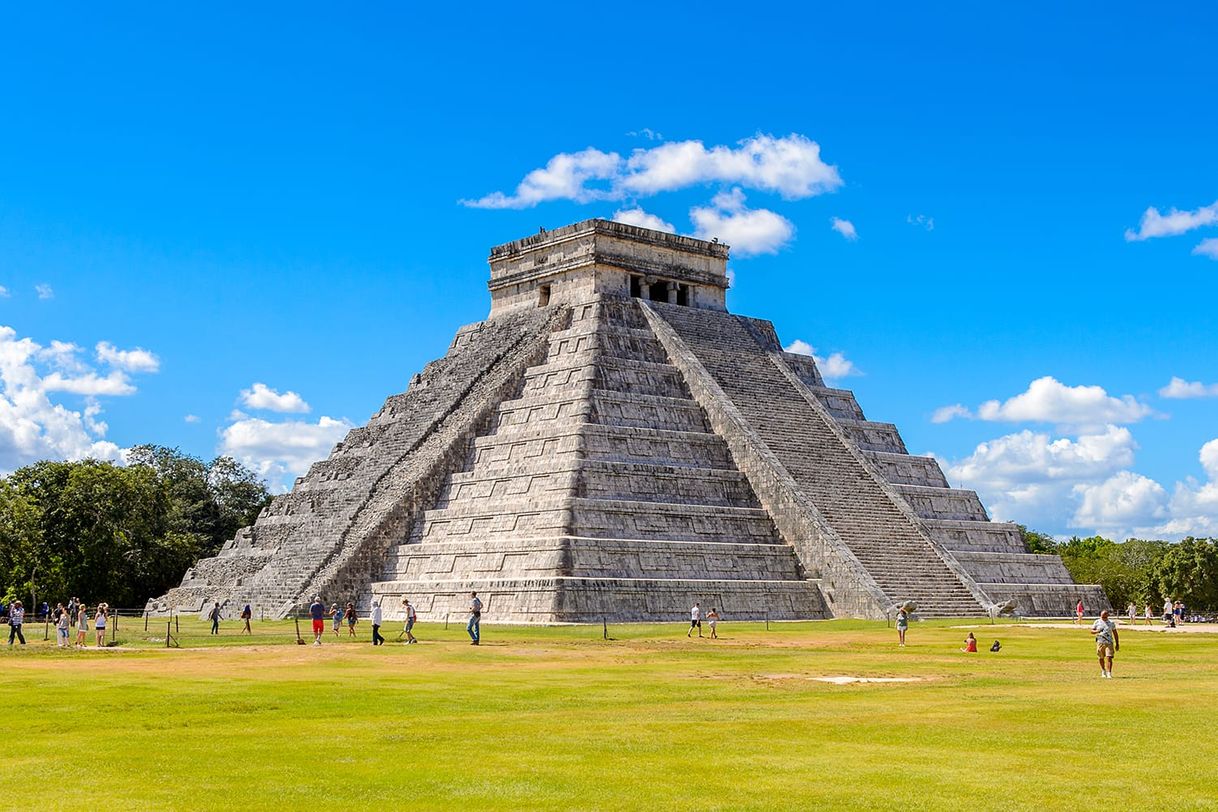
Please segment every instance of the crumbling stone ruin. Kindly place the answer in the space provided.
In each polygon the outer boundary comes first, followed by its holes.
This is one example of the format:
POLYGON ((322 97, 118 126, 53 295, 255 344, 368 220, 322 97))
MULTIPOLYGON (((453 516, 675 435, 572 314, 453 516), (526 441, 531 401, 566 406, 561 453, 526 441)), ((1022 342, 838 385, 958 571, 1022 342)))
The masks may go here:
POLYGON ((1075 586, 1058 556, 1029 554, 1015 525, 990 521, 975 492, 951 488, 934 458, 909 455, 895 425, 867 420, 851 392, 826 386, 812 358, 784 352, 771 323, 726 312, 728 246, 602 220, 591 220, 496 247, 490 254, 490 318, 459 330, 449 350, 313 467, 214 557, 197 562, 177 588, 148 604, 151 611, 201 611, 214 600, 281 618, 320 596, 329 601, 379 599, 391 617, 409 596, 423 620, 462 616, 470 589, 480 592, 488 622, 652 621, 681 618, 695 600, 732 618, 883 617, 911 599, 923 616, 977 616, 1013 599, 1022 615, 1068 614, 1080 595, 1089 607, 1107 605, 1098 586, 1075 586))

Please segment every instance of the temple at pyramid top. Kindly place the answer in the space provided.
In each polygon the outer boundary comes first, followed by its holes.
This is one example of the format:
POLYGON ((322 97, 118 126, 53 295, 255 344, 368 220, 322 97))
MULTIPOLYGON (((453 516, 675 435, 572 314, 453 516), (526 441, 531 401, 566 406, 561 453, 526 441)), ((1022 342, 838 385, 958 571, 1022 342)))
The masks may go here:
POLYGON ((583 301, 594 295, 633 297, 705 309, 725 310, 725 292, 729 285, 726 270, 729 249, 727 245, 601 219, 591 219, 494 247, 490 254, 491 277, 488 284, 492 299, 491 317, 517 309, 583 301))
POLYGON ((991 521, 976 492, 951 486, 935 458, 909 453, 896 426, 868 418, 852 392, 827 385, 812 357, 786 352, 771 322, 726 312, 728 246, 602 220, 590 220, 495 247, 490 254, 491 316, 458 330, 448 350, 343 440, 214 556, 195 563, 179 586, 149 604, 150 611, 200 611, 214 602, 282 617, 316 599, 365 607, 378 600, 387 617, 401 617, 407 599, 425 621, 461 617, 473 590, 482 597, 485 621, 527 623, 682 620, 695 602, 730 619, 883 618, 912 603, 922 615, 967 617, 1008 608, 1027 615, 1068 615, 1080 597, 1093 610, 1107 605, 1099 586, 1075 584, 1059 557, 1029 552, 1016 524, 991 521))

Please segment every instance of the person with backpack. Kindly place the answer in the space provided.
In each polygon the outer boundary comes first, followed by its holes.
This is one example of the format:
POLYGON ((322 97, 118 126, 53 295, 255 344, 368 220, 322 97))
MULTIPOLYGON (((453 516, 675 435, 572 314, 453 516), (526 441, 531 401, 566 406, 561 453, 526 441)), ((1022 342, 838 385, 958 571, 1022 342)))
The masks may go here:
POLYGON ((252 617, 252 608, 250 604, 246 604, 241 613, 240 617, 243 622, 243 633, 252 635, 252 632, 250 624, 252 617))
POLYGON ((210 611, 208 616, 211 621, 211 635, 219 635, 219 622, 221 618, 221 609, 220 604, 217 600, 210 611))
POLYGON ((8 645, 12 646, 15 639, 22 645, 26 645, 26 641, 23 635, 23 628, 25 612, 22 602, 18 600, 13 602, 9 609, 9 622, 10 630, 9 634, 8 645))
POLYGON ((469 619, 467 623, 467 632, 471 639, 471 645, 477 646, 480 645, 480 618, 483 604, 475 591, 470 593, 469 613, 470 611, 469 619))

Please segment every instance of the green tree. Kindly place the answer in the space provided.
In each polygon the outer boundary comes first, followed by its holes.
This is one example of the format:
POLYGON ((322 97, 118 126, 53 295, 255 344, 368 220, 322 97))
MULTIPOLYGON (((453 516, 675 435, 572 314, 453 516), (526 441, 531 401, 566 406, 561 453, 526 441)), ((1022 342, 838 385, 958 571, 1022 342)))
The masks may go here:
POLYGON ((1218 541, 1211 539, 1198 539, 1189 537, 1169 547, 1158 563, 1153 576, 1161 595, 1165 598, 1184 601, 1187 607, 1208 610, 1218 609, 1218 541))

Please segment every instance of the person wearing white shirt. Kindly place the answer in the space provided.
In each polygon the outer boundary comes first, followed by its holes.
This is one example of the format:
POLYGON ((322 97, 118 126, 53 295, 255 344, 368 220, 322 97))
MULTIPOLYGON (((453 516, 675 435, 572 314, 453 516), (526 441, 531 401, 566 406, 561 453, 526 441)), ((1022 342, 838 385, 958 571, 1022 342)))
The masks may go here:
POLYGON ((372 600, 370 618, 372 629, 372 644, 376 646, 384 644, 385 638, 378 632, 382 622, 382 610, 378 601, 372 600))
POLYGON ((1119 650, 1119 637, 1115 622, 1111 621, 1107 610, 1103 610, 1098 618, 1090 629, 1091 635, 1095 637, 1097 655, 1101 669, 1101 677, 1112 679, 1112 672, 1114 653, 1119 650))
POLYGON ((699 637, 702 637, 701 616, 701 610, 699 604, 695 603, 690 611, 690 628, 687 634, 687 638, 692 636, 692 632, 696 627, 699 637))

